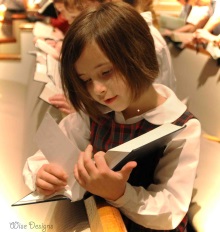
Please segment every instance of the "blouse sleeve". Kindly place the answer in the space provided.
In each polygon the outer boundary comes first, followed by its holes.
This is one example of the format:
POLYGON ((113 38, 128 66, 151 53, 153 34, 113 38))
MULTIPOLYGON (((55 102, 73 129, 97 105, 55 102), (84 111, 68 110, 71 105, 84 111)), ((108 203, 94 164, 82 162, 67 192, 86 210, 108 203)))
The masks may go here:
POLYGON ((169 143, 155 171, 154 179, 155 183, 150 185, 147 189, 140 187, 134 187, 127 183, 126 189, 124 195, 116 201, 109 201, 109 203, 116 207, 120 208, 121 212, 133 221, 147 228, 158 230, 168 230, 176 228, 182 220, 188 210, 190 202, 199 159, 201 127, 199 121, 196 119, 191 119, 186 123, 187 127, 169 143))
MULTIPOLYGON (((78 146, 79 150, 85 150, 85 149, 89 142, 90 136, 90 122, 88 116, 87 116, 83 114, 73 113, 64 118, 60 123, 59 126, 65 135, 72 141, 74 140, 78 146)), ((48 163, 47 159, 45 157, 41 151, 39 149, 34 155, 29 157, 26 162, 23 169, 23 173, 25 184, 29 187, 31 191, 35 191, 35 185, 36 175, 38 171, 42 166, 44 164, 48 163)))

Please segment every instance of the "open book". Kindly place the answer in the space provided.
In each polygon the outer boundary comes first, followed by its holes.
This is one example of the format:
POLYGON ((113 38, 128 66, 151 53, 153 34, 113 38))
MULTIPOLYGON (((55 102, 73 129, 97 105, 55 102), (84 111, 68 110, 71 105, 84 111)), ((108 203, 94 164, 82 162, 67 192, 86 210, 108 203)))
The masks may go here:
POLYGON ((56 57, 59 57, 59 53, 55 48, 50 45, 45 41, 41 39, 37 39, 35 44, 35 48, 36 47, 42 51, 43 52, 47 54, 49 54, 56 57))
MULTIPOLYGON (((72 201, 77 201, 83 199, 87 193, 78 183, 75 179, 72 173, 73 166, 77 162, 80 151, 75 141, 69 140, 64 134, 50 114, 46 113, 45 117, 42 122, 36 134, 36 140, 39 148, 43 153, 49 162, 57 163, 62 166, 69 176, 68 185, 65 191, 57 193, 56 196, 51 196, 50 198, 46 198, 35 193, 31 193, 12 205, 13 206, 38 203, 50 201, 68 199, 72 201)), ((166 146, 171 140, 185 128, 185 126, 179 126, 172 124, 164 124, 142 135, 111 149, 106 152, 105 158, 110 168, 116 171, 121 169, 128 161, 137 160, 141 157, 147 156, 150 164, 151 158, 156 150, 166 146)))
POLYGON ((216 60, 220 58, 220 47, 216 45, 214 45, 216 44, 212 41, 208 43, 206 49, 208 51, 212 57, 212 58, 216 60))
POLYGON ((188 43, 192 41, 193 39, 193 33, 183 32, 173 32, 171 36, 170 37, 172 41, 177 42, 188 43))
POLYGON ((61 81, 59 70, 59 64, 58 60, 57 60, 50 55, 48 55, 50 54, 46 55, 46 59, 47 73, 48 79, 50 79, 50 80, 44 87, 39 97, 43 100, 50 104, 49 99, 51 97, 55 95, 56 94, 63 94, 62 86, 61 81))
POLYGON ((40 22, 39 21, 34 24, 33 31, 32 30, 34 37, 43 38, 54 39, 55 41, 56 37, 53 34, 54 29, 53 26, 42 22, 40 22))

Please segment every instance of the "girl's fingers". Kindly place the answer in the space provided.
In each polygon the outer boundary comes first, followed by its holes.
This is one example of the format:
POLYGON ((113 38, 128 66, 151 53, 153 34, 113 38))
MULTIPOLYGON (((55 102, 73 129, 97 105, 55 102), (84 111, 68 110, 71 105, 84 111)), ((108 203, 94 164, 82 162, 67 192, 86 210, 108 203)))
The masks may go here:
POLYGON ((48 196, 65 188, 62 186, 63 187, 59 186, 53 186, 53 188, 47 188, 48 186, 45 185, 46 188, 42 188, 43 187, 36 186, 37 188, 36 187, 37 192, 46 196, 48 196))
POLYGON ((97 168, 96 163, 94 159, 92 159, 93 153, 93 149, 92 145, 89 144, 85 150, 83 159, 84 165, 85 168, 89 176, 93 175, 97 173, 97 168))
POLYGON ((43 190, 48 191, 54 191, 55 189, 54 185, 42 179, 38 179, 36 182, 36 187, 43 190))
POLYGON ((104 157, 105 155, 105 153, 101 151, 99 152, 97 152, 94 156, 94 161, 96 166, 99 171, 105 170, 109 169, 109 168, 104 157))
POLYGON ((95 172, 96 174, 96 167, 92 158, 92 153, 93 147, 90 145, 88 145, 84 152, 82 152, 80 153, 78 161, 74 169, 74 175, 77 181, 83 186, 85 186, 87 182, 89 182, 91 178, 91 174, 92 176, 95 172))
POLYGON ((51 195, 56 192, 54 191, 48 190, 40 189, 42 188, 37 188, 36 191, 41 194, 47 196, 51 195))
POLYGON ((63 108, 59 108, 59 109, 62 113, 67 114, 67 115, 71 113, 71 110, 69 109, 63 108))
POLYGON ((78 168, 77 163, 74 167, 74 176, 76 180, 81 186, 85 187, 86 183, 84 179, 82 177, 81 179, 78 171, 78 168))
MULTIPOLYGON (((42 174, 44 175, 44 172, 49 174, 55 177, 60 180, 64 181, 65 183, 67 180, 68 176, 64 170, 59 166, 55 164, 51 164, 43 166, 43 170, 42 174)), ((49 178, 49 176, 46 176, 46 178, 49 178)))
POLYGON ((54 95, 48 99, 55 100, 63 100, 61 101, 66 100, 65 96, 63 94, 56 94, 54 95))
POLYGON ((38 192, 44 195, 50 195, 64 188, 67 184, 67 179, 68 177, 65 171, 59 166, 55 164, 44 164, 39 170, 36 177, 36 187, 38 192))
POLYGON ((76 166, 77 170, 78 180, 82 180, 80 181, 85 182, 89 179, 89 175, 87 171, 87 170, 84 165, 84 158, 85 152, 81 152, 79 156, 78 162, 77 162, 76 166))
POLYGON ((67 184, 67 180, 62 178, 62 174, 60 177, 60 178, 54 175, 47 172, 42 172, 40 177, 37 179, 42 180, 46 182, 52 184, 50 185, 65 186, 67 184))

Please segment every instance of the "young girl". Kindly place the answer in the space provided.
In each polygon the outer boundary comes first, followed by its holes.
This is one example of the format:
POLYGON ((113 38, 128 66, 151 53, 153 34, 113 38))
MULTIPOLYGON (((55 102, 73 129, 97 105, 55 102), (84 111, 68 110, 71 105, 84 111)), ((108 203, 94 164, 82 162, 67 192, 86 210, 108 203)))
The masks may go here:
MULTIPOLYGON (((76 179, 81 186, 91 193, 104 198, 111 204, 120 209, 125 218, 125 223, 129 231, 150 231, 154 230, 163 231, 184 231, 187 223, 187 213, 190 202, 199 154, 200 123, 186 108, 170 89, 160 84, 153 84, 154 80, 158 74, 158 67, 153 40, 146 22, 134 8, 124 3, 106 3, 92 9, 85 10, 72 24, 63 42, 61 64, 61 74, 64 88, 77 112, 66 116, 59 126, 69 138, 76 141, 81 151, 73 172, 76 179), (138 162, 130 161, 120 171, 116 172, 110 170, 105 161, 105 152, 109 149, 166 123, 171 123, 188 126, 159 154, 155 154, 158 158, 154 172, 149 175, 144 158, 138 162)), ((38 191, 46 195, 51 194, 65 187, 68 177, 61 167, 48 163, 42 153, 38 152, 35 156, 28 158, 24 171, 26 182, 29 186, 35 186, 38 191)))

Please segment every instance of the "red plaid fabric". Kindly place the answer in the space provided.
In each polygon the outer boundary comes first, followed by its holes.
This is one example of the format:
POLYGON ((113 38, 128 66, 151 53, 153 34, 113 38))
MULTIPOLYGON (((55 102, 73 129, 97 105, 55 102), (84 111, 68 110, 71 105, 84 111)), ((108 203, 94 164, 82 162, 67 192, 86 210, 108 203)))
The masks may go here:
MULTIPOLYGON (((91 143, 93 146, 93 150, 95 154, 98 151, 103 151, 105 152, 110 149, 132 139, 149 131, 159 126, 150 123, 144 119, 136 123, 132 124, 119 124, 114 121, 114 112, 110 112, 108 115, 108 118, 103 118, 99 120, 99 123, 94 122, 91 118, 91 143)), ((137 167, 132 172, 128 181, 131 185, 136 186, 142 186, 146 188, 152 183, 154 183, 154 171, 162 155, 165 148, 164 148, 157 151, 152 158, 149 164, 149 160, 145 160, 143 157, 141 160, 137 160, 137 167)), ((126 218, 124 218, 125 223, 129 232, 152 232, 157 230, 152 230, 141 226, 126 218)), ((185 124, 188 120, 195 117, 188 111, 185 111, 178 119, 173 122, 173 124, 182 126, 181 125, 185 124)), ((169 231, 176 232, 184 232, 187 224, 187 214, 183 219, 179 226, 175 229, 169 231)))

